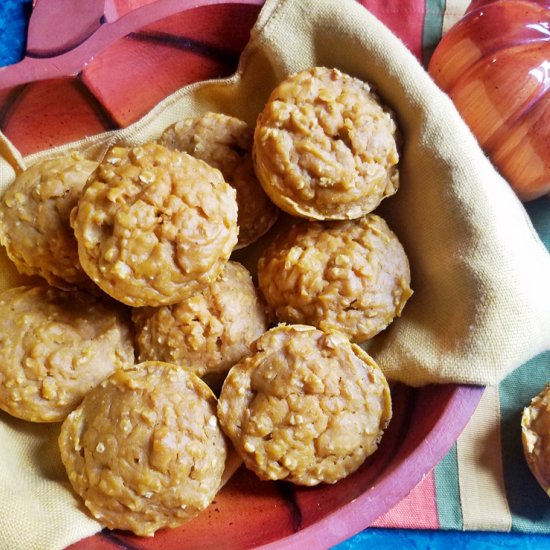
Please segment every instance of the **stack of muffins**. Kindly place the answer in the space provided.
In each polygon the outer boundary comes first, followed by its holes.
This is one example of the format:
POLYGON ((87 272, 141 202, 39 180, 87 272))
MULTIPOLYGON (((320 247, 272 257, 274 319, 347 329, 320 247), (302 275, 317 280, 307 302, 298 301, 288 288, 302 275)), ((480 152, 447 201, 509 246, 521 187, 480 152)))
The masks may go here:
POLYGON ((31 276, 28 284, 0 294, 0 409, 32 422, 63 422, 58 445, 70 482, 92 514, 106 526, 151 536, 159 528, 179 525, 210 505, 220 487, 230 445, 261 479, 280 479, 303 485, 333 483, 355 471, 376 448, 391 417, 391 394, 385 377, 372 358, 358 344, 375 336, 400 315, 411 293, 409 263, 400 242, 382 218, 371 211, 399 189, 398 134, 394 116, 367 84, 335 69, 317 67, 291 76, 274 89, 253 130, 239 119, 212 112, 171 125, 157 140, 137 147, 114 146, 97 162, 74 154, 33 165, 17 177, 0 203, 0 240, 21 273, 31 276), (259 250, 256 279, 236 258, 252 258, 259 250))

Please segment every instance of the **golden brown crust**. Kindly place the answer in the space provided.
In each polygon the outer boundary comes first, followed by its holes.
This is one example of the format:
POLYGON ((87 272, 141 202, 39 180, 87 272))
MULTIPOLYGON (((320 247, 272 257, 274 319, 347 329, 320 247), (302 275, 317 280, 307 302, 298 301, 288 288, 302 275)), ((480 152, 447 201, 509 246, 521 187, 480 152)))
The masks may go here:
POLYGON ((0 407, 11 415, 34 422, 61 422, 80 402, 86 393, 110 375, 114 370, 134 361, 134 353, 129 318, 119 304, 98 298, 80 291, 68 292, 46 286, 11 288, 0 295, 0 407))
POLYGON ((220 277, 189 298, 173 305, 156 308, 135 308, 131 316, 134 322, 136 346, 139 361, 158 360, 182 365, 209 381, 219 378, 227 373, 231 366, 249 353, 249 344, 258 338, 268 327, 264 306, 260 301, 250 275, 245 267, 235 262, 228 262, 220 277))
POLYGON ((221 425, 243 458, 245 465, 263 479, 282 479, 303 485, 315 485, 319 483, 334 483, 356 470, 370 454, 374 452, 391 417, 391 398, 387 383, 382 373, 371 358, 359 347, 350 343, 341 333, 333 332, 326 333, 304 325, 285 326, 281 325, 267 332, 252 345, 252 355, 242 360, 231 369, 224 383, 218 405, 218 415, 221 425))
POLYGON ((32 166, 20 174, 6 191, 0 203, 0 243, 5 246, 9 257, 15 264, 19 272, 28 275, 40 275, 52 285, 64 289, 79 286, 91 285, 89 278, 82 269, 78 257, 77 244, 70 223, 70 212, 77 202, 87 179, 97 166, 96 162, 84 159, 75 154, 49 159, 32 166))
POLYGON ((383 199, 397 192, 399 180, 397 165, 399 159, 396 142, 396 126, 393 115, 387 107, 383 106, 368 84, 334 69, 316 67, 291 76, 275 88, 258 119, 255 131, 253 153, 256 174, 270 199, 288 213, 311 219, 354 219, 373 211, 383 199))
POLYGON ((158 142, 169 148, 186 152, 220 170, 226 182, 237 190, 239 236, 237 248, 242 248, 254 242, 267 232, 275 222, 279 211, 266 195, 255 175, 252 162, 252 152, 253 132, 244 121, 222 114, 209 112, 197 117, 183 120, 171 126, 164 131, 158 142))
POLYGON ((117 300, 133 306, 155 306, 174 303, 188 296, 219 276, 237 241, 237 208, 234 190, 225 182, 219 171, 184 153, 169 150, 159 144, 149 143, 140 148, 115 147, 111 149, 86 187, 72 218, 82 266, 99 287, 117 300))
POLYGON ((311 324, 324 330, 335 329, 345 333, 353 342, 360 342, 370 338, 388 326, 401 312, 406 302, 411 295, 409 262, 401 244, 382 218, 374 214, 370 214, 360 219, 343 222, 304 222, 294 226, 287 232, 280 235, 268 248, 258 263, 258 281, 273 318, 281 322, 311 324))
POLYGON ((216 418, 216 399, 208 387, 198 377, 174 365, 157 362, 146 362, 129 369, 118 371, 87 395, 80 407, 70 414, 63 424, 59 440, 61 457, 74 490, 81 496, 90 512, 104 525, 113 529, 126 529, 143 536, 152 536, 159 528, 179 526, 208 506, 215 496, 220 485, 227 453, 225 440, 216 418))
POLYGON ((536 396, 532 400, 529 406, 524 409, 521 421, 523 448, 527 463, 532 473, 546 493, 550 496, 550 383, 536 396))

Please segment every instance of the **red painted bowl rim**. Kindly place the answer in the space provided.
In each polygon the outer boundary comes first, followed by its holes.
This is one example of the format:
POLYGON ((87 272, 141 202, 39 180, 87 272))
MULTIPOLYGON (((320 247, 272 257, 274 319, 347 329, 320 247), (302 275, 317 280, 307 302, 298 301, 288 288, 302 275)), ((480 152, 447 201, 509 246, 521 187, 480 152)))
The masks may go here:
MULTIPOLYGON (((427 436, 404 461, 399 464, 390 475, 376 482, 375 486, 360 496, 314 524, 278 541, 262 546, 263 549, 302 549, 310 544, 313 548, 326 547, 338 543, 368 527, 379 517, 401 501, 437 464, 454 444, 478 405, 485 388, 480 386, 454 385, 452 393, 441 415, 427 436)), ((418 391, 436 391, 438 386, 429 386, 418 391)))

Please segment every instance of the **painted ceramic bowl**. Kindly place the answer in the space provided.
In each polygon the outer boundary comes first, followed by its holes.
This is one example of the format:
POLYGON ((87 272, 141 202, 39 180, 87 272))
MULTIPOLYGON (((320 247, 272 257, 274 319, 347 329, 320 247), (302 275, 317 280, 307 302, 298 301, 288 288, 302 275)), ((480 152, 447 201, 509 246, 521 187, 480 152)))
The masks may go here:
MULTIPOLYGON (((163 98, 190 82, 232 74, 258 14, 260 1, 254 0, 220 3, 212 0, 176 0, 140 1, 141 8, 133 10, 137 0, 87 1, 85 10, 70 0, 56 0, 53 4, 43 0, 36 4, 29 30, 28 53, 24 61, 0 72, 0 127, 24 155, 107 130, 126 126, 140 118, 163 98), (144 79, 150 86, 138 86, 144 79)), ((73 549, 104 550, 117 548, 152 549, 250 548, 255 547, 283 548, 326 547, 345 539, 370 525, 407 495, 431 470, 451 447, 473 412, 482 394, 482 388, 451 385, 430 386, 419 389, 398 385, 393 388, 394 417, 378 451, 354 474, 334 485, 310 488, 293 486, 283 482, 262 482, 243 467, 235 474, 206 511, 182 527, 158 532, 154 538, 146 539, 115 531, 106 531, 73 545, 73 549)))

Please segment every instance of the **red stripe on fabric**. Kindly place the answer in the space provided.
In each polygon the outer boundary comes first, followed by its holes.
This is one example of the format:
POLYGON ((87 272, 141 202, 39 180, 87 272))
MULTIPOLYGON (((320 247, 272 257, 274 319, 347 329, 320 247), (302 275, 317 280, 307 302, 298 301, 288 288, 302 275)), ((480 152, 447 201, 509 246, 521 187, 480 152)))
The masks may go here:
POLYGON ((435 478, 433 470, 414 488, 408 496, 374 522, 373 526, 380 527, 418 529, 439 529, 435 488, 435 478))
POLYGON ((376 0, 357 0, 394 32, 405 44, 419 60, 422 60, 422 34, 426 5, 426 1, 410 0, 388 0, 384 1, 376 0))

